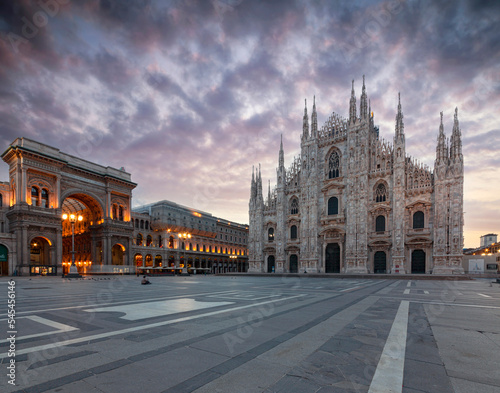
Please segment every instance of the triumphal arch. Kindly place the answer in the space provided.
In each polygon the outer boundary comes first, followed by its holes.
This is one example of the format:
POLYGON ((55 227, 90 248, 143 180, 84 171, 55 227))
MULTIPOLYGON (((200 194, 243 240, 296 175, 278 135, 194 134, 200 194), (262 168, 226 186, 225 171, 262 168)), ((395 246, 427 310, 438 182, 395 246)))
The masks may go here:
POLYGON ((107 272, 112 265, 132 265, 131 248, 133 236, 133 226, 131 222, 131 194, 136 185, 125 170, 102 166, 62 152, 58 149, 26 138, 17 138, 3 154, 2 158, 9 166, 9 185, 1 190, 5 216, 13 240, 5 246, 9 255, 9 274, 37 274, 58 275, 68 273, 73 254, 75 264, 81 274, 89 270, 107 272), (62 219, 71 215, 82 218, 73 222, 62 219))

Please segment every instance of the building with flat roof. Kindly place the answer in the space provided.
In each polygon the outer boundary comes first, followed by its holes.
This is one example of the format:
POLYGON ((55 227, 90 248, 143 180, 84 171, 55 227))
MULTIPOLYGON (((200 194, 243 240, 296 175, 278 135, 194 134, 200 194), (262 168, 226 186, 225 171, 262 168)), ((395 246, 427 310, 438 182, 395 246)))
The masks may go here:
POLYGON ((492 244, 497 243, 497 234, 489 233, 491 234, 487 234, 480 237, 480 247, 486 247, 492 244))
POLYGON ((141 270, 151 273, 179 273, 183 272, 200 273, 246 272, 248 268, 247 246, 248 238, 248 226, 216 217, 209 213, 164 200, 155 203, 134 208, 132 214, 134 225, 134 242, 132 249, 134 256, 134 264, 141 270))

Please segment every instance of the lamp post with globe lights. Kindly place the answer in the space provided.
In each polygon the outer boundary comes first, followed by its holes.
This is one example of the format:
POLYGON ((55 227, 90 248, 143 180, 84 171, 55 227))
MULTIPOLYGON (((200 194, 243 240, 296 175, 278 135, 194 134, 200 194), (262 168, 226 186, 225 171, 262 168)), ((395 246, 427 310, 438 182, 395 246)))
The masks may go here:
POLYGON ((75 231, 75 224, 77 221, 80 222, 83 220, 83 216, 78 215, 72 214, 63 214, 62 217, 63 221, 69 220, 72 230, 72 260, 69 272, 65 277, 74 278, 81 278, 81 276, 78 272, 78 270, 75 264, 75 245, 74 241, 75 231))
MULTIPOLYGON (((185 255, 186 244, 184 243, 183 252, 183 266, 182 275, 189 275, 187 268, 187 263, 185 255)), ((183 242, 187 241, 186 240, 191 238, 191 234, 187 233, 179 233, 179 238, 183 240, 183 242)))

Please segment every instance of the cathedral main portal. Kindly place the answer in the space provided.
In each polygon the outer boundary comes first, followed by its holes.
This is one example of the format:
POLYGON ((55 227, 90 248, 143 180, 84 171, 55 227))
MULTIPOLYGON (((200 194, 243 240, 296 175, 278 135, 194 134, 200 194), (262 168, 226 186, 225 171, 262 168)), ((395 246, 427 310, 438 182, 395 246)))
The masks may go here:
POLYGON ((331 243, 326 246, 325 267, 325 273, 340 273, 340 246, 336 243, 331 243))

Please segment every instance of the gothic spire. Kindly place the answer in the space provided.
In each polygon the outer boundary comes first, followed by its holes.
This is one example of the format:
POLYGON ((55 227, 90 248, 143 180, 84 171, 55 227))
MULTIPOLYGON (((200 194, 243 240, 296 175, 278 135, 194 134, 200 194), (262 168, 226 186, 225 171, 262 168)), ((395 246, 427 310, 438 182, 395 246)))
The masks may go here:
POLYGON ((446 137, 444 132, 443 119, 443 112, 440 112, 440 116, 441 120, 440 123, 437 143, 436 152, 436 164, 438 165, 442 163, 446 163, 447 161, 448 154, 447 149, 447 142, 446 137))
POLYGON ((462 156, 462 151, 461 132, 459 127, 458 114, 458 108, 455 108, 454 121, 453 129, 450 141, 450 158, 454 161, 457 159, 461 160, 462 156))
POLYGON ((279 155, 279 166, 280 168, 284 168, 284 154, 283 145, 282 136, 281 134, 281 139, 279 155))
POLYGON ((371 110, 371 100, 369 100, 369 105, 368 114, 371 127, 374 123, 373 114, 371 110))
POLYGON ((404 130, 403 115, 401 105, 400 97, 400 93, 398 93, 398 111, 396 116, 395 135, 395 142, 404 142, 404 130))
POLYGON ((307 139, 309 135, 309 121, 307 111, 307 101, 305 98, 305 104, 303 120, 303 138, 307 139))
POLYGON ((251 199, 253 199, 256 195, 256 185, 255 178, 254 174, 255 168, 256 167, 252 166, 252 172, 251 189, 251 199))
POLYGON ((270 178, 268 181, 268 199, 270 205, 271 197, 271 193, 270 182, 270 178))
POLYGON ((349 116, 349 122, 350 124, 354 124, 356 121, 356 99, 354 89, 354 80, 352 80, 352 86, 350 103, 349 116))
POLYGON ((315 97, 314 95, 313 102, 313 110, 311 120, 311 136, 314 137, 317 135, 317 115, 315 101, 315 97))
POLYGON ((257 178, 257 198, 261 200, 262 200, 263 196, 262 195, 262 184, 261 169, 261 165, 259 162, 259 168, 257 178))
POLYGON ((365 75, 363 75, 363 82, 361 98, 360 103, 360 115, 361 119, 365 120, 368 119, 367 101, 367 97, 365 85, 365 75))

